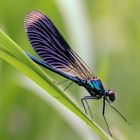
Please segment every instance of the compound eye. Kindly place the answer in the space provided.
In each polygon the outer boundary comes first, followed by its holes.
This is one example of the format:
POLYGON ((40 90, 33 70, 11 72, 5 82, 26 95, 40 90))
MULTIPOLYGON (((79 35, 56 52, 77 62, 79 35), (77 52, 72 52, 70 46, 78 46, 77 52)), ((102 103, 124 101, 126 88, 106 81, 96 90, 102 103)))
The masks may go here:
POLYGON ((108 93, 109 98, 113 103, 114 99, 115 101, 116 95, 115 91, 110 90, 108 93))

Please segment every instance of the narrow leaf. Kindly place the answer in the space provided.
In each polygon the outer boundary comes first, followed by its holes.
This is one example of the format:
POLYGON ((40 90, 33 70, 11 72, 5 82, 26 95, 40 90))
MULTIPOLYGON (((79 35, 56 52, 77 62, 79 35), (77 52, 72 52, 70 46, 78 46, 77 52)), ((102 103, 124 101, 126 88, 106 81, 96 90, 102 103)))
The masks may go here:
POLYGON ((104 139, 106 140, 110 139, 111 140, 112 138, 98 126, 95 122, 90 120, 88 117, 71 98, 58 87, 54 84, 46 73, 36 64, 32 61, 18 45, 13 41, 1 30, 0 31, 0 56, 1 58, 9 63, 25 74, 29 77, 47 92, 53 97, 68 108, 70 110, 80 118, 86 123, 104 139))

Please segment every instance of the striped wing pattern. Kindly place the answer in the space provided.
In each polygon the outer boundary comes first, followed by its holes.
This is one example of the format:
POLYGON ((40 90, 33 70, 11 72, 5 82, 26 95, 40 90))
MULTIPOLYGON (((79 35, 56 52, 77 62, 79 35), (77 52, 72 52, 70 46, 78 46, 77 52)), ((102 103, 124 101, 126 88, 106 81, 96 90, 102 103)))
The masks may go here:
POLYGON ((80 58, 69 46, 50 19, 45 15, 39 11, 32 11, 26 16, 25 23, 25 27, 27 35, 31 44, 33 48, 37 53, 44 61, 46 64, 53 68, 58 70, 71 76, 81 78, 79 79, 85 80, 89 79, 94 76, 88 67, 80 58))

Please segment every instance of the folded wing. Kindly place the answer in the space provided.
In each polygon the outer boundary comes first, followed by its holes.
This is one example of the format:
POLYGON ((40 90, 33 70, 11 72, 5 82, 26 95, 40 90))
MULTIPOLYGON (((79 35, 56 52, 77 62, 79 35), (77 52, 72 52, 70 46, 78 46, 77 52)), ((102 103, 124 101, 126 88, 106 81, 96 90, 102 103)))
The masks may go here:
POLYGON ((74 77, 78 77, 80 79, 85 80, 89 79, 94 76, 88 67, 81 59, 69 46, 50 19, 45 15, 42 13, 38 11, 32 11, 32 12, 28 14, 25 20, 25 26, 28 38, 33 48, 37 53, 44 61, 46 64, 55 69, 57 69, 57 70, 74 77))

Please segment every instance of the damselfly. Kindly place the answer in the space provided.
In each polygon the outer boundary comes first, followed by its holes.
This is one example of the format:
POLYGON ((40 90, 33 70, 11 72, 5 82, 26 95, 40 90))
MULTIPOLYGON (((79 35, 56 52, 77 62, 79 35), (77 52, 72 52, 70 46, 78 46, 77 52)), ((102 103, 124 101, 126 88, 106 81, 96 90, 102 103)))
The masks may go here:
POLYGON ((84 102, 87 106, 89 110, 90 115, 92 116, 92 114, 89 106, 87 100, 92 99, 99 99, 103 98, 103 109, 102 113, 109 132, 111 136, 111 134, 105 115, 105 102, 107 101, 112 108, 127 122, 127 121, 123 115, 113 106, 111 102, 114 102, 116 97, 116 92, 113 90, 106 90, 103 85, 100 79, 95 76, 81 58, 73 51, 65 40, 52 22, 46 15, 38 11, 31 11, 27 16, 25 20, 25 27, 27 35, 31 44, 33 48, 41 58, 43 60, 40 60, 33 56, 29 54, 27 54, 33 61, 42 66, 66 78, 74 82, 80 86, 82 86, 86 88, 90 95, 91 96, 86 96, 81 99, 82 104, 85 111, 87 114, 87 111, 84 102))

